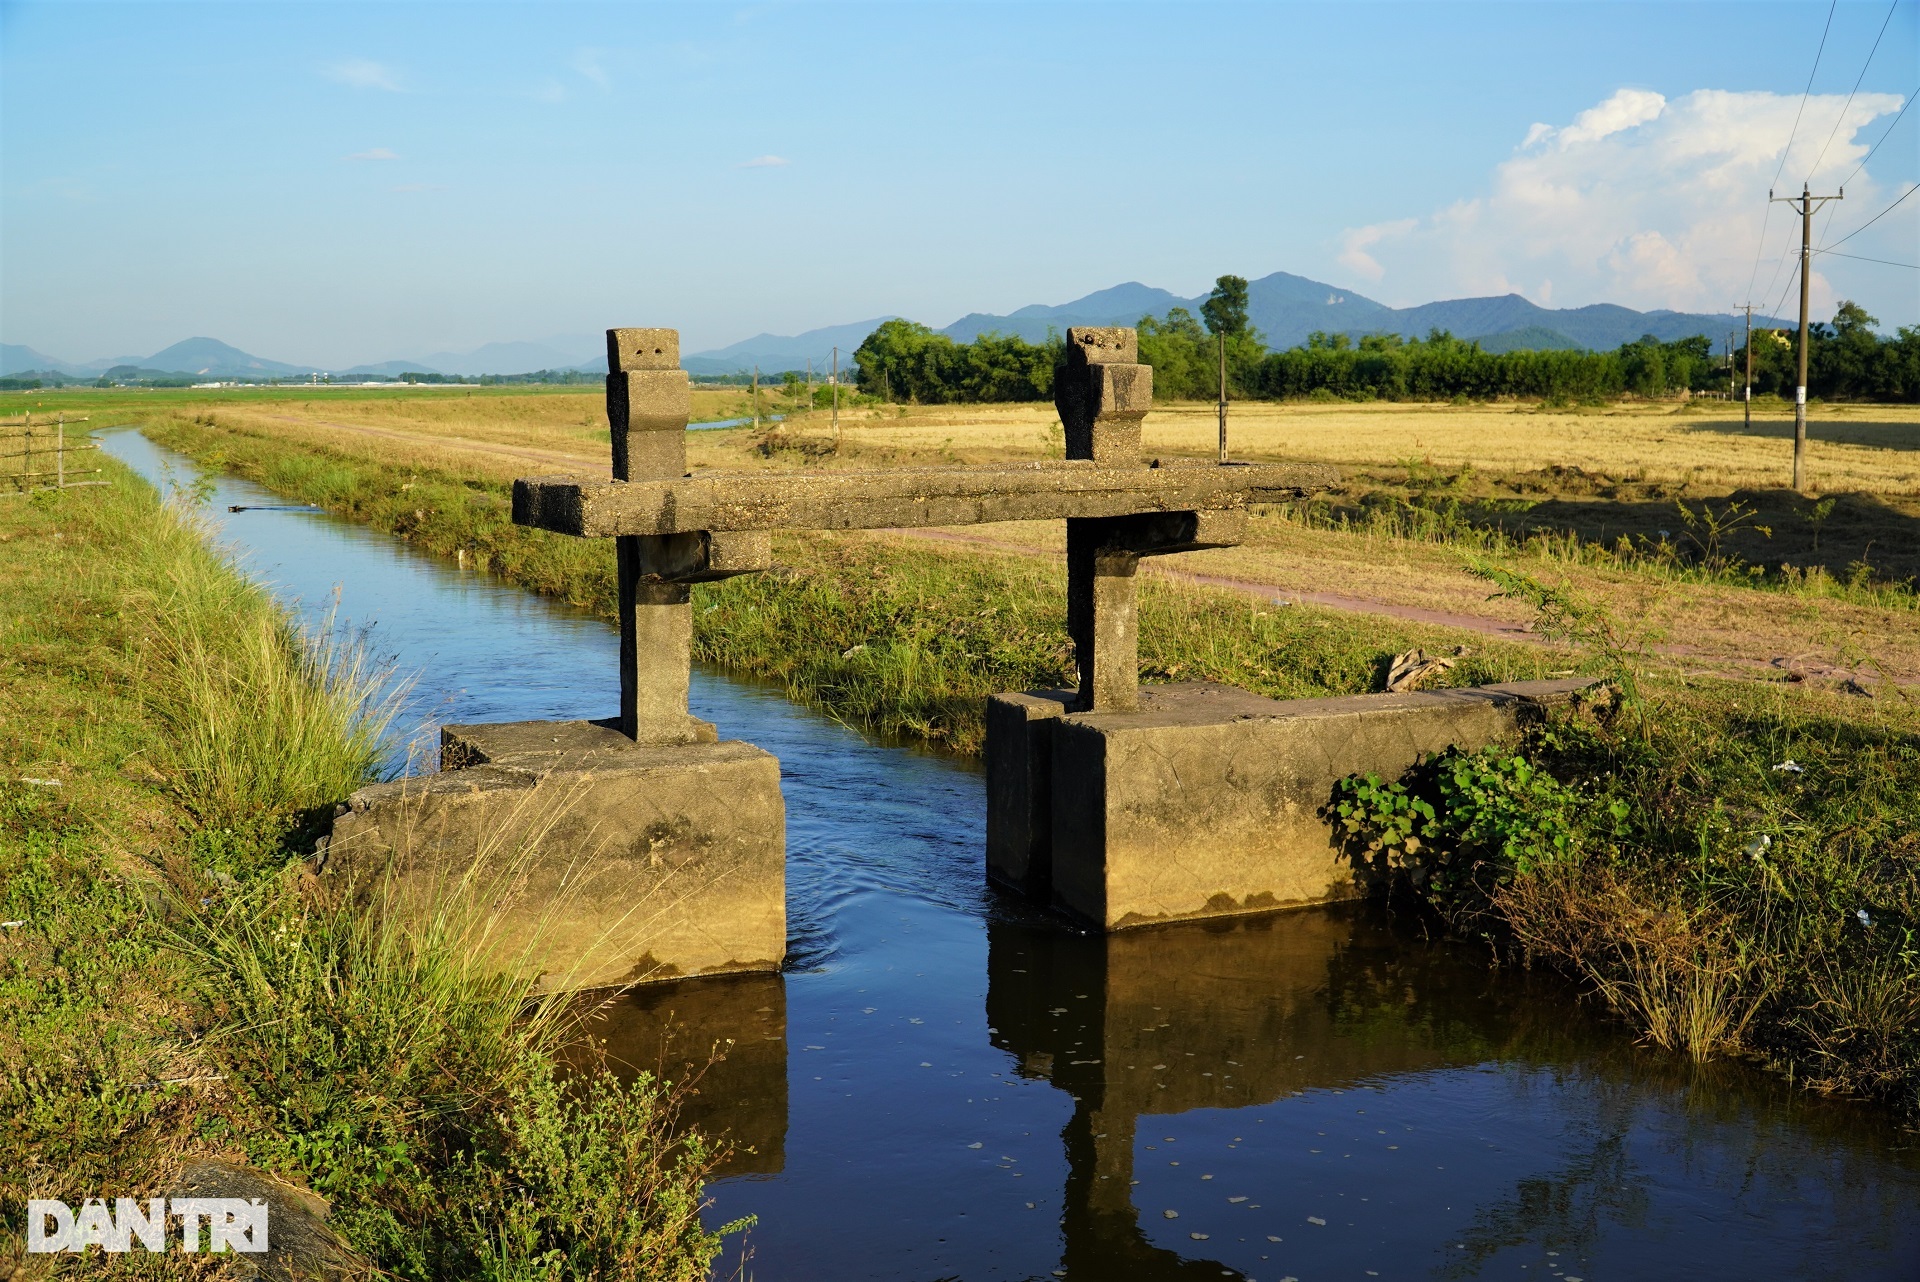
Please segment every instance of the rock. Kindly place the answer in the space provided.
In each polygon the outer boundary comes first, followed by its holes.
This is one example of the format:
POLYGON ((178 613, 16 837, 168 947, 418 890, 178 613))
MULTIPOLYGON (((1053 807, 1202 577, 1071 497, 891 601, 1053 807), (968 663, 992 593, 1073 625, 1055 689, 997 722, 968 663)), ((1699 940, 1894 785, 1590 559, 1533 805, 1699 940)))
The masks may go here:
POLYGON ((170 1197, 261 1199, 268 1204, 268 1250, 262 1255, 237 1254, 229 1257, 235 1275, 282 1282, 368 1277, 374 1272, 371 1263, 347 1246, 327 1225, 328 1202, 312 1192, 278 1180, 245 1165, 219 1159, 199 1158, 186 1160, 170 1197))

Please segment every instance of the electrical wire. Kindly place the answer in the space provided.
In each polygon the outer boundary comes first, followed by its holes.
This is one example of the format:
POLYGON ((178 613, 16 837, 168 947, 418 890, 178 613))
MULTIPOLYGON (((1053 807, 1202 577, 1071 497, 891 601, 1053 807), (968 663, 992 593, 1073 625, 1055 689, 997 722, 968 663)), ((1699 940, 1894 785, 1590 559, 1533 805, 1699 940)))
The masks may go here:
POLYGON ((1809 79, 1796 115, 1796 119, 1786 148, 1783 152, 1772 186, 1777 185, 1797 135, 1797 131, 1822 57, 1826 40, 1830 31, 1832 19, 1837 8, 1837 0, 1832 0, 1809 79))
POLYGON ((1911 264, 1838 253, 1830 250, 1817 250, 1815 255, 1824 254, 1832 254, 1832 256, 1858 261, 1891 266, 1915 270, 1920 270, 1920 264, 1911 264))
POLYGON ((1818 171, 1820 163, 1845 120, 1847 112, 1869 67, 1900 0, 1893 0, 1859 75, 1826 141, 1812 166, 1808 170, 1807 184, 1811 184, 1811 176, 1818 171))
MULTIPOLYGON (((1787 144, 1783 150, 1775 178, 1769 188, 1776 187, 1796 137, 1798 128, 1821 58, 1838 0, 1832 0, 1814 62, 1787 144)), ((1747 293, 1750 301, 1759 266, 1764 250, 1765 236, 1771 221, 1771 198, 1765 213, 1747 293)), ((1778 266, 1775 273, 1775 280, 1778 275, 1778 266)), ((1770 292, 1772 282, 1768 286, 1770 292)))
POLYGON ((1826 252, 1834 246, 1844 243, 1889 213, 1920 189, 1920 184, 1911 184, 1908 190, 1872 218, 1830 245, 1815 252, 1826 252))
POLYGON ((1857 175, 1876 152, 1904 116, 1916 96, 1920 96, 1920 86, 1906 96, 1900 111, 1878 140, 1852 172, 1838 185, 1841 189, 1857 175))

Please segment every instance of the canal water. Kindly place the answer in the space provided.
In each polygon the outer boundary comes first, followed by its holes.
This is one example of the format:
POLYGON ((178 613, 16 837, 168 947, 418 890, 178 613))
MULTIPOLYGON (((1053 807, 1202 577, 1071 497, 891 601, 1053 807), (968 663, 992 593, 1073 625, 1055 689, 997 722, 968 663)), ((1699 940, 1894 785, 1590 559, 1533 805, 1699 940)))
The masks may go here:
MULTIPOLYGON (((784 973, 649 986, 617 1004, 597 1032, 621 1060, 646 1067, 726 1054, 708 1070, 692 1112, 739 1150, 711 1190, 711 1222, 757 1216, 721 1271, 779 1280, 1196 1279, 1920 1279, 1920 1149, 1880 1110, 1811 1097, 1741 1065, 1696 1066, 1635 1044, 1550 979, 1491 969, 1475 949, 1434 943, 1367 906, 1087 937, 983 886, 983 780, 977 765, 882 743, 794 705, 767 688, 706 670, 695 674, 694 711, 780 757, 789 821, 791 957, 784 973)), ((285 502, 258 487, 222 477, 210 513, 235 558, 310 620, 334 609, 415 679, 407 705, 414 723, 606 716, 617 698, 617 636, 608 624, 320 513, 227 508, 285 502)), ((192 470, 131 431, 106 436, 107 451, 157 483, 192 470)))

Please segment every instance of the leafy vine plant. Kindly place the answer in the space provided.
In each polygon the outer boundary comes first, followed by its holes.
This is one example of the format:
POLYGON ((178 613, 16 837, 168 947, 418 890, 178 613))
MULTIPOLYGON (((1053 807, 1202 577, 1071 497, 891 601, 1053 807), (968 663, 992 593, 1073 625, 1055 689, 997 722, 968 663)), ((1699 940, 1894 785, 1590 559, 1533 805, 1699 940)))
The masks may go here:
POLYGON ((1582 837, 1596 829, 1616 836, 1630 814, 1626 801, 1597 797, 1555 778, 1512 747, 1495 747, 1468 752, 1453 748, 1417 764, 1403 779, 1387 781, 1376 774, 1350 776, 1337 784, 1333 812, 1353 851, 1383 877, 1400 878, 1458 924, 1467 924, 1487 913, 1499 885, 1578 859, 1582 837))

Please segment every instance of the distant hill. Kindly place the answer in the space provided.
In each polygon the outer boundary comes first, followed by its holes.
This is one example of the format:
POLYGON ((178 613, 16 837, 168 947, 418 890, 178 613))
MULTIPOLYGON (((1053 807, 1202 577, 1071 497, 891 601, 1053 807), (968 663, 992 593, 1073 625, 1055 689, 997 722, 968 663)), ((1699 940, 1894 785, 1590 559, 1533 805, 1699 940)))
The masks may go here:
POLYGON ((400 364, 411 370, 468 376, 526 373, 544 369, 589 368, 596 360, 604 370, 604 354, 595 355, 596 347, 604 347, 604 340, 566 338, 541 342, 492 342, 466 352, 431 352, 420 362, 384 362, 380 368, 400 364))
POLYGON ((969 342, 979 334, 991 332, 1018 336, 1031 342, 1043 340, 1050 329, 1061 333, 1069 325, 1133 325, 1145 314, 1162 315, 1173 306, 1191 306, 1191 302, 1165 290, 1129 281, 1059 306, 1030 305, 1004 316, 979 313, 968 314, 940 331, 960 342, 969 342))
POLYGON ((397 377, 403 373, 445 374, 450 372, 419 361, 394 360, 353 366, 344 370, 331 371, 335 377, 351 378, 355 377, 370 378, 397 377))
MULTIPOLYGON (((728 346, 683 356, 682 367, 692 374, 725 374, 749 372, 757 367, 764 375, 805 368, 810 360, 815 371, 824 374, 830 368, 833 347, 839 346, 841 367, 847 367, 852 352, 877 326, 894 317, 884 316, 870 320, 815 329, 793 336, 778 336, 764 333, 728 346)), ((600 372, 605 370, 604 356, 598 361, 578 368, 600 372)))
POLYGON ((259 358, 212 338, 197 336, 172 345, 134 363, 145 368, 182 372, 211 380, 242 380, 293 376, 309 372, 313 368, 259 358))
MULTIPOLYGON (((1745 323, 1734 315, 1635 310, 1605 303, 1570 309, 1542 308, 1517 295, 1439 301, 1396 310, 1348 289, 1279 271, 1249 282, 1249 320, 1273 348, 1297 347, 1314 331, 1360 336, 1390 332, 1416 339, 1437 328, 1480 343, 1490 351, 1575 349, 1610 350, 1647 334, 1666 341, 1705 334, 1718 348, 1745 323)), ((125 356, 70 363, 21 344, 0 344, 0 377, 41 370, 88 380, 116 367, 182 373, 203 381, 256 381, 329 372, 322 367, 268 360, 209 337, 195 337, 146 356, 125 356)), ((1059 305, 1033 304, 1004 315, 969 313, 940 331, 963 343, 990 331, 1038 342, 1073 325, 1129 325, 1183 306, 1197 317, 1204 296, 1187 298, 1137 282, 1127 282, 1059 305)), ((599 336, 561 335, 539 341, 490 343, 466 352, 433 352, 422 358, 389 360, 332 370, 333 376, 380 378, 413 372, 468 376, 522 374, 545 369, 605 372, 599 336)), ((837 345, 844 368, 854 350, 887 316, 784 336, 763 333, 728 346, 685 355, 681 366, 696 376, 744 373, 756 368, 768 376, 812 366, 824 375, 837 345)), ((1755 316, 1756 326, 1789 327, 1791 321, 1755 316)))
POLYGON ((72 373, 72 369, 64 362, 24 345, 16 344, 0 344, 0 376, 10 376, 27 373, 55 372, 72 373))
POLYGON ((1582 350, 1582 346, 1558 331, 1538 326, 1526 326, 1479 338, 1484 350, 1496 353, 1524 350, 1582 350))
MULTIPOLYGON (((1436 327, 1462 338, 1478 338, 1492 350, 1587 348, 1606 351, 1650 333, 1664 341, 1703 333, 1720 344, 1735 323, 1734 316, 1660 311, 1644 312, 1607 304, 1560 310, 1542 308, 1517 295, 1443 301, 1394 310, 1351 290, 1279 271, 1249 282, 1249 320, 1272 348, 1299 346, 1315 331, 1350 334, 1397 333, 1409 338, 1422 337, 1436 327)), ((1030 306, 1003 316, 971 314, 940 331, 964 342, 985 331, 1015 334, 1034 342, 1044 338, 1048 329, 1063 330, 1069 325, 1134 324, 1145 314, 1163 316, 1169 308, 1181 305, 1197 316, 1204 295, 1188 299, 1133 282, 1055 306, 1030 306)))

